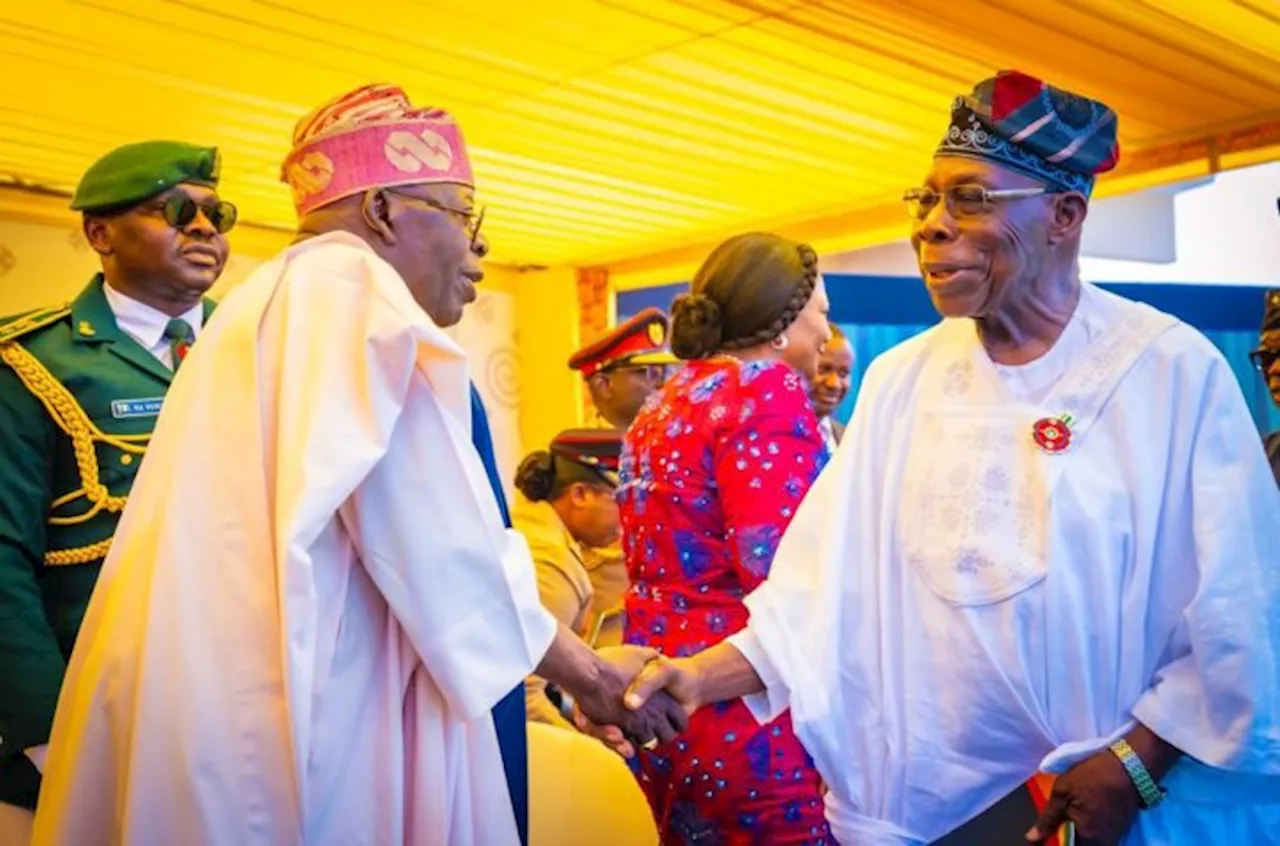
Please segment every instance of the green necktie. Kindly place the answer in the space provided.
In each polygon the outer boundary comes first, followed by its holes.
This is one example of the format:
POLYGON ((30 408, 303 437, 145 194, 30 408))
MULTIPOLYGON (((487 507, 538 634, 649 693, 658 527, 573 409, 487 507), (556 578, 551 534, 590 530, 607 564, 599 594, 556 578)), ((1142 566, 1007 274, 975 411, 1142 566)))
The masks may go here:
POLYGON ((169 321, 164 330, 164 337, 169 341, 172 365, 172 369, 176 372, 189 350, 194 338, 194 329, 184 319, 176 318, 169 321))

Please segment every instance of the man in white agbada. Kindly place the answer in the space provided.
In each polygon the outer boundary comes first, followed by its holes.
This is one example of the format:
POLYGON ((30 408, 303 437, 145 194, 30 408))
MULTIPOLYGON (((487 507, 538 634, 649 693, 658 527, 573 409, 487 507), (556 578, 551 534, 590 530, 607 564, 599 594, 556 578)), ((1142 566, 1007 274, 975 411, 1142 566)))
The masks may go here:
POLYGON ((1029 840, 1041 840, 1070 820, 1083 842, 1141 844, 1260 844, 1280 841, 1280 503, 1236 378, 1220 354, 1196 331, 1171 317, 1078 281, 1077 251, 1094 175, 1115 163, 1115 116, 1108 108, 1009 71, 960 98, 925 185, 906 196, 915 215, 912 242, 942 324, 884 354, 871 366, 840 449, 796 514, 764 585, 747 598, 751 623, 742 633, 692 659, 658 660, 646 667, 627 699, 633 705, 664 686, 689 707, 745 695, 762 721, 790 707, 794 725, 829 788, 826 810, 838 840, 847 845, 929 843, 955 829, 1042 769, 1060 776, 1029 840))
MULTIPOLYGON (((284 170, 301 218, 299 242, 265 265, 227 298, 174 385, 86 617, 59 700, 33 839, 42 846, 255 846, 386 844, 512 844, 520 841, 524 784, 522 680, 533 671, 569 690, 583 709, 623 718, 622 692, 639 665, 621 670, 606 664, 541 608, 527 545, 506 527, 485 466, 464 352, 439 328, 456 322, 474 296, 485 246, 473 208, 472 177, 459 129, 443 111, 413 108, 399 88, 372 85, 337 99, 300 122, 284 170), (500 715, 490 709, 514 697, 517 712, 500 715)), ((684 714, 669 702, 630 726, 637 740, 673 735, 684 714)))

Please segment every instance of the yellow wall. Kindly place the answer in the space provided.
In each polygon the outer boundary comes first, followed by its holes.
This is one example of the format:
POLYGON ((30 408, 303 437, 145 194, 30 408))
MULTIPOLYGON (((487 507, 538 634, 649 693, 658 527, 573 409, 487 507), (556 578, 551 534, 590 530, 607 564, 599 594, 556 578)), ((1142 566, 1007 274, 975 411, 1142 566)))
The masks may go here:
POLYGON ((581 424, 581 377, 567 367, 567 359, 579 347, 578 308, 575 271, 571 268, 562 267, 519 273, 517 292, 517 344, 520 355, 520 380, 521 386, 520 423, 521 437, 527 451, 544 448, 559 431, 581 424))

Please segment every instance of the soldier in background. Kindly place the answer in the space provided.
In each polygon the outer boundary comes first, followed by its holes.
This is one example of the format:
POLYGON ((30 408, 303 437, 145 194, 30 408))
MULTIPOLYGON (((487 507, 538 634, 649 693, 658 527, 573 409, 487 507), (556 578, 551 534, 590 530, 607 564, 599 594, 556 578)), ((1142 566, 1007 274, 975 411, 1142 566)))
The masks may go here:
POLYGON ((663 385, 668 367, 678 362, 667 349, 668 317, 658 308, 650 308, 641 312, 579 350, 569 359, 568 367, 582 373, 596 413, 593 425, 598 428, 615 428, 625 431, 649 396, 663 385))
MULTIPOLYGON (((668 350, 669 320, 660 309, 649 307, 581 349, 570 358, 567 366, 582 373, 597 415, 590 425, 625 432, 647 399, 664 384, 669 366, 679 363, 668 350)), ((593 588, 592 613, 594 632, 588 632, 588 642, 595 646, 613 646, 621 643, 623 626, 622 606, 629 583, 620 547, 615 544, 608 548, 584 550, 584 562, 593 588)))
POLYGON ((220 275, 229 253, 226 234, 236 222, 236 209, 216 194, 220 162, 216 149, 161 141, 127 145, 104 156, 83 175, 71 207, 83 213, 83 233, 101 259, 102 270, 71 303, 0 320, 0 845, 26 843, 40 785, 43 757, 65 668, 86 607, 174 371, 201 330, 214 304, 204 296, 220 275))
MULTIPOLYGON (((534 451, 521 462, 514 483, 523 496, 513 512, 513 526, 523 534, 532 552, 541 603, 565 626, 589 642, 593 638, 596 621, 592 612, 594 590, 586 564, 587 551, 613 546, 618 540, 620 519, 615 496, 618 481, 617 472, 622 445, 622 432, 615 429, 573 429, 558 434, 547 450, 534 451)), ((526 685, 527 719, 569 729, 574 728, 562 712, 565 696, 558 691, 549 699, 546 680, 531 675, 526 685)))

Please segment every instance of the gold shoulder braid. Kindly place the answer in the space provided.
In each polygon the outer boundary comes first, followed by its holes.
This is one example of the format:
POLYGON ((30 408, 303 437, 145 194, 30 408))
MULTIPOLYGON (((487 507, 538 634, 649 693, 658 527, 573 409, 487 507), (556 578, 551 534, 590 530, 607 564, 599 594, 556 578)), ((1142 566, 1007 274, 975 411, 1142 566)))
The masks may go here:
POLYGON ((0 342, 9 341, 55 322, 72 312, 69 303, 57 307, 40 309, 23 314, 0 326, 0 342))
MULTIPOLYGON (((117 513, 122 511, 127 501, 126 496, 112 496, 100 479, 95 443, 104 443, 131 454, 144 455, 149 435, 121 436, 108 435, 94 425, 72 394, 30 352, 14 341, 0 341, 0 360, 12 368, 29 391, 40 400, 56 423, 71 438, 82 488, 56 500, 52 507, 58 508, 84 496, 91 506, 84 513, 70 517, 50 517, 49 525, 73 525, 86 522, 102 511, 117 513)), ((54 566, 88 563, 105 556, 111 542, 109 538, 84 547, 46 552, 45 563, 54 566)))

